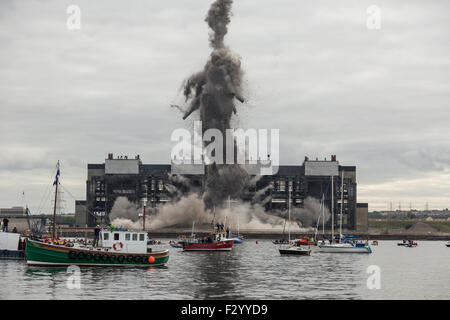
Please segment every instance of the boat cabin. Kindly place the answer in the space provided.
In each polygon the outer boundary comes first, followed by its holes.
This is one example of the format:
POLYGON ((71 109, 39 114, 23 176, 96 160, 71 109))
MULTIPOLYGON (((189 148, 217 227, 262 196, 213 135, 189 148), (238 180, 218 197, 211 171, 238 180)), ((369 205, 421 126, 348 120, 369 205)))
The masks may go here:
POLYGON ((214 239, 214 240, 220 242, 220 241, 229 240, 228 236, 227 238, 227 233, 225 232, 215 232, 213 233, 214 239))
POLYGON ((21 239, 21 235, 18 233, 0 232, 0 259, 24 259, 24 241, 21 239))
POLYGON ((102 229, 100 233, 100 244, 102 247, 111 248, 113 252, 140 253, 147 253, 147 232, 141 231, 121 231, 116 230, 110 231, 111 230, 102 229))

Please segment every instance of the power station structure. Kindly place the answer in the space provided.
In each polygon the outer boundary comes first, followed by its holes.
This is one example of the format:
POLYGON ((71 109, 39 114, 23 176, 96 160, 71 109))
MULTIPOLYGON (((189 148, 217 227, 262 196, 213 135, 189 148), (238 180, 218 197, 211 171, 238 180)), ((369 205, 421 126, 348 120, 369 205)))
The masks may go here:
MULTIPOLYGON (((182 193, 187 194, 193 192, 202 193, 205 189, 205 174, 183 174, 183 181, 189 180, 188 185, 181 183, 172 172, 171 164, 143 164, 139 155, 132 158, 125 156, 115 157, 110 153, 103 164, 87 164, 86 200, 79 200, 75 201, 76 215, 76 224, 80 226, 110 223, 109 216, 115 201, 119 197, 126 197, 129 201, 139 205, 146 203, 146 213, 151 215, 156 214, 159 206, 165 203, 173 201, 182 193)), ((306 156, 302 165, 280 165, 276 174, 260 176, 257 182, 243 191, 239 200, 262 204, 267 212, 287 210, 289 198, 291 201, 291 207, 301 207, 307 197, 313 197, 320 201, 323 197, 325 205, 329 210, 333 207, 335 227, 337 227, 342 213, 343 228, 349 230, 366 231, 368 226, 368 203, 357 203, 356 166, 342 166, 336 159, 336 155, 332 155, 330 160, 311 160, 306 156)), ((326 228, 332 228, 330 218, 326 228)))

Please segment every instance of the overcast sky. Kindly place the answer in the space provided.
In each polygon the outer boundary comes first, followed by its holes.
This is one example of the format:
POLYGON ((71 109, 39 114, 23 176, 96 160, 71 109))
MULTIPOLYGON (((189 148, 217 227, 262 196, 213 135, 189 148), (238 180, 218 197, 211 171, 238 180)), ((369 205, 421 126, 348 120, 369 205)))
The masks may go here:
MULTIPOLYGON (((369 210, 386 209, 392 200, 394 207, 413 208, 424 209, 427 201, 430 208, 450 208, 450 25, 448 1, 363 1, 238 0, 233 6, 233 16, 225 42, 241 58, 245 76, 245 96, 249 102, 238 107, 238 117, 233 124, 245 128, 280 128, 280 164, 302 164, 305 155, 322 158, 335 154, 341 165, 357 165, 358 202, 369 202, 369 210), (367 29, 367 7, 377 5, 381 10, 381 30, 367 29)), ((43 195, 53 180, 56 161, 61 160, 61 181, 70 194, 65 194, 67 211, 74 211, 73 197, 85 199, 86 164, 103 162, 108 153, 133 156, 139 153, 144 163, 169 163, 171 147, 170 136, 174 129, 187 126, 179 112, 169 104, 181 102, 180 86, 187 76, 202 69, 210 53, 207 24, 203 20, 212 1, 199 0, 63 1, 23 1, 1 0, 0 9, 0 207, 28 204, 33 212, 52 205, 43 195), (66 25, 69 14, 65 11, 73 3, 81 8, 81 30, 69 30, 66 25)))

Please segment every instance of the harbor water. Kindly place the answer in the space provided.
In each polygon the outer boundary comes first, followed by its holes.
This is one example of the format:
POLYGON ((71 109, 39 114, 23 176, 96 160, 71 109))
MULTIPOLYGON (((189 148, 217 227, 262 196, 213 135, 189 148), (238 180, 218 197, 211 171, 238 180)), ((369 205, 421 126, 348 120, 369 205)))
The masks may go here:
MULTIPOLYGON (((79 282, 73 282, 73 273, 68 273, 67 268, 28 267, 24 261, 0 261, 0 299, 200 299, 384 299, 450 299, 450 250, 443 241, 420 241, 417 248, 398 247, 396 241, 379 241, 379 246, 372 246, 373 254, 348 254, 312 252, 310 256, 281 256, 278 252, 278 247, 269 240, 248 239, 242 244, 234 245, 232 252, 187 252, 167 246, 154 246, 160 248, 170 248, 170 258, 167 266, 154 268, 102 268, 86 267, 80 269, 79 282), (375 276, 379 281, 372 282, 375 276)), ((162 239, 166 244, 170 239, 162 239)))

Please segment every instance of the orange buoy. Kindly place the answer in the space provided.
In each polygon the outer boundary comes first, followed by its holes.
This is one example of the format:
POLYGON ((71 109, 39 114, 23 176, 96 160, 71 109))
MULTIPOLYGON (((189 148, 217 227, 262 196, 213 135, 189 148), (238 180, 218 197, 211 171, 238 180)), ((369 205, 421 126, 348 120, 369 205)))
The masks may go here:
POLYGON ((148 259, 149 264, 150 263, 154 263, 155 262, 155 258, 152 256, 151 255, 148 259))

